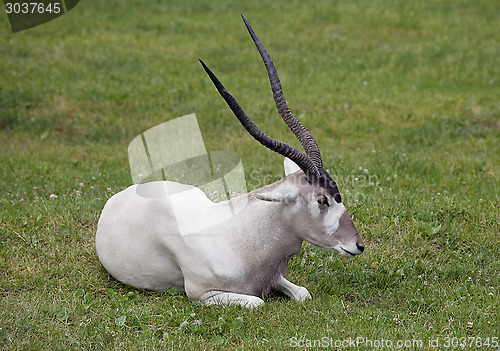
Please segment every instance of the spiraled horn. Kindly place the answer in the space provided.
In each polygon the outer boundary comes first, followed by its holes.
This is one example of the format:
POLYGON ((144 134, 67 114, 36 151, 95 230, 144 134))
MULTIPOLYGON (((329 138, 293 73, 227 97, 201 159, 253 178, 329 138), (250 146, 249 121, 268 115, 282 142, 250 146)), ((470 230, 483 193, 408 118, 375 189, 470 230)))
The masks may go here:
POLYGON ((271 58, 264 46, 242 13, 241 15, 243 20, 249 33, 255 44, 261 56, 266 68, 269 78, 271 87, 277 110, 282 118, 301 143, 306 153, 311 159, 317 168, 323 168, 322 160, 319 148, 316 142, 309 131, 294 117, 287 105, 277 71, 271 58))
POLYGON ((272 138, 262 132, 249 118, 242 109, 235 98, 229 93, 218 79, 200 58, 200 62, 220 94, 243 126, 249 133, 253 137, 264 146, 294 161, 304 172, 309 179, 317 179, 320 175, 318 169, 307 155, 302 151, 294 147, 280 141, 272 138))
POLYGON ((275 67, 269 55, 261 42, 242 14, 243 20, 252 38, 260 53, 266 67, 271 85, 276 106, 280 115, 288 126, 300 141, 306 152, 304 152, 294 147, 280 141, 272 138, 262 132, 248 117, 242 109, 234 97, 228 92, 217 78, 204 63, 201 59, 199 60, 208 75, 221 95, 240 122, 250 134, 253 137, 263 145, 272 150, 294 161, 304 172, 309 182, 318 184, 327 189, 334 198, 336 202, 341 203, 341 198, 336 184, 328 173, 323 167, 322 160, 319 148, 316 142, 308 130, 293 116, 286 103, 279 78, 275 67))

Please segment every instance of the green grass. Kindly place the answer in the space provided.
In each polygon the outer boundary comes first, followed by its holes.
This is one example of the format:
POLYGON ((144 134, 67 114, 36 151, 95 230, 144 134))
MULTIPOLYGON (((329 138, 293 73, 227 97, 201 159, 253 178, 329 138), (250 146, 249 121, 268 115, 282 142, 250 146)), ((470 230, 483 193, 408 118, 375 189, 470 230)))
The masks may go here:
MULTIPOLYGON (((372 340, 423 340, 406 349, 433 349, 429 343, 439 338, 441 348, 453 338, 489 338, 491 350, 493 338, 500 338, 500 229, 499 181, 500 167, 500 7, 495 1, 369 1, 329 2, 275 1, 236 3, 228 1, 128 1, 116 2, 83 2, 59 19, 27 31, 11 35, 6 14, 0 15, 0 164, 0 349, 187 349, 290 349, 298 339, 301 347, 325 337, 333 341, 360 337, 372 340), (325 165, 337 179, 344 201, 368 247, 363 255, 351 261, 304 244, 302 252, 291 261, 290 280, 307 287, 314 299, 302 305, 276 294, 267 298, 265 307, 250 311, 236 307, 206 308, 173 291, 158 293, 132 289, 111 279, 98 261, 93 244, 97 221, 107 198, 131 184, 127 155, 128 143, 141 132, 167 120, 196 112, 208 150, 231 150, 242 156, 250 190, 282 177, 282 158, 258 145, 239 125, 197 62, 198 56, 204 59, 263 131, 298 146, 276 113, 262 63, 238 15, 242 11, 268 48, 278 69, 290 108, 312 132, 321 147, 325 165)), ((358 349, 374 349, 367 344, 358 349)))

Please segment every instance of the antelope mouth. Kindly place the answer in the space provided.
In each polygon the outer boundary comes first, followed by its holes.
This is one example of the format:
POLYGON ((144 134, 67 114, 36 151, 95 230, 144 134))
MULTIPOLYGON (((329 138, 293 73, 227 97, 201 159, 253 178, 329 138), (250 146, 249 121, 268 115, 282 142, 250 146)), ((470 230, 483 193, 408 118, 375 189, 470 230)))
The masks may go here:
POLYGON ((353 245, 348 244, 346 245, 336 245, 334 248, 340 255, 344 257, 351 258, 362 254, 364 250, 364 245, 360 244, 354 244, 353 242, 353 245))
POLYGON ((347 250, 341 246, 340 245, 341 252, 339 252, 342 256, 349 257, 353 257, 357 255, 358 254, 355 254, 347 250))

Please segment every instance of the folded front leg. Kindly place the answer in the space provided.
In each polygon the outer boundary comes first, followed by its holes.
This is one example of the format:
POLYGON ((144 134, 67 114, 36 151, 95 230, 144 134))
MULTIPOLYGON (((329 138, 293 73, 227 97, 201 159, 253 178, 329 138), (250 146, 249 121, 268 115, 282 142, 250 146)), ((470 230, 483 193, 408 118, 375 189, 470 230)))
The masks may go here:
POLYGON ((265 303, 261 298, 254 296, 234 293, 221 291, 209 291, 201 296, 200 301, 206 305, 239 305, 248 308, 255 308, 265 303))
POLYGON ((310 294, 306 288, 298 286, 292 283, 286 279, 282 276, 281 276, 276 287, 276 289, 282 292, 293 299, 302 302, 312 298, 310 294))

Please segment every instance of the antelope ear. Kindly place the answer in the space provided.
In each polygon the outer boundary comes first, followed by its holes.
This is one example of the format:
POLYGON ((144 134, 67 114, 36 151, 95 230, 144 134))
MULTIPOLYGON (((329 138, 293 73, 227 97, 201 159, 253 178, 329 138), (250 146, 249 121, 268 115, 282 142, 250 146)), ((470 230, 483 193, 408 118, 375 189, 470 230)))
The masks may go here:
POLYGON ((296 163, 289 159, 290 158, 285 157, 284 162, 285 176, 290 175, 288 174, 294 173, 300 170, 300 168, 296 163))
POLYGON ((257 199, 265 201, 276 202, 283 202, 287 204, 291 204, 296 203, 297 198, 298 194, 298 189, 292 189, 288 188, 282 189, 277 188, 268 192, 258 193, 253 194, 257 199))

